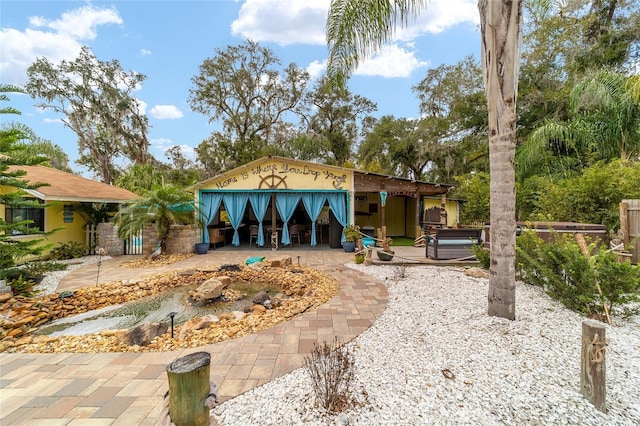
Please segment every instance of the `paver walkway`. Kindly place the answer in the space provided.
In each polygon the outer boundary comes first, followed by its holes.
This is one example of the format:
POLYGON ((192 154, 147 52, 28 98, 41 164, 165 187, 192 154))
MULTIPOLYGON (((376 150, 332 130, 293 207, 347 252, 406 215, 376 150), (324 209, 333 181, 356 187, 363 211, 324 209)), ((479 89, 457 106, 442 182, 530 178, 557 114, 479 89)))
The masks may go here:
MULTIPOLYGON (((166 270, 215 264, 241 263, 249 257, 257 255, 270 257, 291 256, 294 262, 315 267, 339 278, 340 291, 325 304, 290 321, 257 333, 232 340, 183 351, 142 353, 52 354, 0 354, 0 425, 151 425, 156 423, 162 406, 162 399, 167 390, 166 366, 176 359, 192 352, 205 351, 211 353, 211 379, 218 387, 219 401, 236 396, 300 367, 316 341, 329 340, 336 336, 346 342, 366 330, 385 309, 388 298, 386 288, 372 277, 344 266, 354 256, 335 249, 290 249, 273 252, 265 250, 238 250, 223 248, 173 264, 144 270, 121 268, 119 264, 131 258, 121 257, 104 261, 100 269, 100 282, 104 282, 162 272, 166 270)), ((97 265, 91 265, 68 273, 58 289, 72 289, 96 283, 97 265)), ((414 249, 418 258, 425 249, 414 249)))

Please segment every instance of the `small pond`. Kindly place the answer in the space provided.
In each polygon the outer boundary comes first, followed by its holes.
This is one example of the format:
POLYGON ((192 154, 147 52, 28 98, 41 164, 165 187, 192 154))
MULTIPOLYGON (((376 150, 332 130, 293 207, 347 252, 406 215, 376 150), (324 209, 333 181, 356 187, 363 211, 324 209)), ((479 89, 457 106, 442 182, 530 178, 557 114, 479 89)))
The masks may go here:
POLYGON ((221 301, 204 306, 195 306, 190 303, 188 295, 198 286, 173 288, 163 293, 123 304, 112 306, 57 320, 38 329, 35 335, 48 335, 52 337, 67 335, 79 336, 87 334, 93 334, 112 329, 129 329, 147 322, 170 322, 168 314, 175 311, 174 324, 180 325, 192 318, 212 314, 216 315, 236 310, 241 310, 250 303, 255 295, 261 291, 265 291, 272 297, 280 293, 281 289, 273 284, 238 282, 228 286, 231 289, 248 295, 242 299, 232 302, 221 301))

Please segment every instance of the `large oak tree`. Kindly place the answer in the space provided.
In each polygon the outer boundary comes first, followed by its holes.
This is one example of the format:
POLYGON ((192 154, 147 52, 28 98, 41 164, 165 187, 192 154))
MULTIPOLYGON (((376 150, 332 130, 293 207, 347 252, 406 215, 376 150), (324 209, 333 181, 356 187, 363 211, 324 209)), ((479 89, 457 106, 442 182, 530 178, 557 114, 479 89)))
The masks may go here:
POLYGON ((57 65, 53 64, 46 58, 39 58, 27 70, 28 82, 25 90, 33 97, 43 99, 36 106, 43 108, 48 108, 64 115, 62 122, 77 134, 80 157, 78 162, 96 173, 102 182, 112 184, 117 176, 116 160, 124 158, 135 164, 145 164, 152 158, 148 151, 149 143, 147 138, 148 126, 148 118, 141 112, 141 104, 132 94, 145 79, 143 74, 124 71, 117 60, 106 62, 98 60, 86 45, 74 61, 63 60, 57 65))

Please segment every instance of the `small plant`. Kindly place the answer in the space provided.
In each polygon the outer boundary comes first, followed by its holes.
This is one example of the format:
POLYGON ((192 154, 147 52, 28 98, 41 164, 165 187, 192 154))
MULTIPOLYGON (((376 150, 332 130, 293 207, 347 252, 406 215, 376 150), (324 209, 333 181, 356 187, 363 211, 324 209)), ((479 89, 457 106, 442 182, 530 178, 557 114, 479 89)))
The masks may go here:
POLYGON ((61 243, 57 246, 52 249, 50 254, 51 258, 55 260, 72 259, 78 258, 84 256, 86 252, 86 247, 80 243, 73 241, 66 243, 61 243))
POLYGON ((490 267, 490 250, 485 250, 481 245, 477 244, 472 246, 472 249, 482 268, 488 270, 490 267))
POLYGON ((8 281, 8 285, 11 287, 13 295, 17 296, 32 297, 36 295, 40 290, 35 290, 36 283, 32 280, 28 279, 24 279, 21 274, 18 278, 8 281))
POLYGON ((31 277, 38 276, 42 275, 48 272, 64 270, 67 269, 67 265, 63 263, 59 262, 51 261, 40 261, 36 262, 31 262, 24 265, 22 269, 26 272, 26 275, 31 277))
POLYGON ((354 262, 357 264, 361 264, 364 262, 365 258, 365 254, 361 253, 359 253, 354 256, 354 262))
POLYGON ((25 282, 28 281, 32 281, 36 284, 41 281, 44 275, 48 272, 67 269, 67 265, 59 262, 43 261, 39 261, 35 262, 30 262, 23 265, 5 269, 0 272, 0 279, 4 279, 10 283, 19 279, 25 282))
POLYGON ((345 237, 345 241, 348 242, 355 242, 359 237, 360 239, 360 230, 358 226, 356 225, 350 225, 346 227, 345 227, 343 231, 343 233, 345 237))
POLYGON ((351 390, 351 384, 354 377, 355 368, 352 350, 340 344, 338 338, 334 338, 332 343, 323 342, 320 346, 315 344, 310 356, 305 357, 305 368, 311 379, 313 388, 316 398, 316 403, 331 413, 337 413, 343 411, 352 403, 351 390))

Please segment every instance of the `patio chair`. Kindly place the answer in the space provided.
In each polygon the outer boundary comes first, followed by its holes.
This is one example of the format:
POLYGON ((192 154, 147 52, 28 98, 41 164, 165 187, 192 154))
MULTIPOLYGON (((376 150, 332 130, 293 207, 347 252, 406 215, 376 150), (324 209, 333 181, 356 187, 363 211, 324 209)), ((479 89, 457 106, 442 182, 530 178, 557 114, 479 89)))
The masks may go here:
POLYGON ((297 240, 299 247, 300 245, 300 225, 295 224, 297 225, 292 225, 288 228, 291 246, 292 244, 293 246, 294 240, 298 239, 297 240))
POLYGON ((258 225, 250 225, 249 230, 250 228, 250 248, 253 241, 256 241, 257 243, 258 236, 258 232, 259 228, 258 225))
POLYGON ((226 237, 225 230, 221 228, 208 228, 209 237, 210 241, 210 244, 213 244, 214 249, 216 248, 216 244, 220 244, 221 242, 222 246, 226 246, 226 237))

